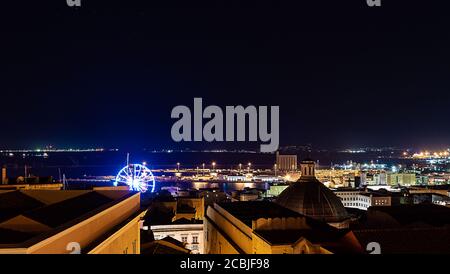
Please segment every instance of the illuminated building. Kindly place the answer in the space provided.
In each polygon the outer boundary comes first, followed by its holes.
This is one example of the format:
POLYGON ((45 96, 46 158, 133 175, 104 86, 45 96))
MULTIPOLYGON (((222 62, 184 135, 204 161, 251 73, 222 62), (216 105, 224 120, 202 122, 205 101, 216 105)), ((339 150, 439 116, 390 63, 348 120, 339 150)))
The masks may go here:
POLYGON ((277 170, 284 171, 292 171, 297 170, 297 155, 280 155, 278 151, 276 154, 276 166, 277 170))
POLYGON ((383 172, 381 172, 373 175, 373 184, 376 185, 386 185, 387 183, 387 174, 383 172))
POLYGON ((43 182, 37 183, 28 180, 33 178, 27 178, 27 180, 23 182, 15 183, 10 183, 2 185, 0 185, 0 191, 3 190, 14 190, 12 189, 19 190, 59 190, 63 188, 63 184, 61 183, 56 182, 42 183, 43 182))
POLYGON ((155 240, 160 240, 169 237, 173 238, 185 244, 185 248, 190 250, 192 254, 204 254, 204 244, 203 225, 203 221, 189 220, 183 218, 175 221, 169 224, 152 225, 150 228, 152 230, 155 240))
POLYGON ((237 190, 232 192, 232 201, 254 201, 259 199, 261 195, 261 191, 257 189, 244 189, 242 190, 237 190))
POLYGON ((203 235, 204 201, 203 197, 190 195, 175 198, 171 196, 157 197, 152 203, 144 218, 144 233, 150 235, 157 241, 169 237, 181 242, 185 245, 182 247, 190 250, 192 254, 203 253, 204 247, 203 241, 204 239, 203 235))
POLYGON ((286 208, 315 219, 320 220, 339 228, 344 228, 348 227, 349 217, 339 197, 338 197, 328 188, 315 177, 315 162, 308 159, 301 162, 300 167, 302 174, 299 180, 293 183, 280 194, 276 200, 276 203, 286 208))
POLYGON ((416 175, 411 173, 388 173, 387 176, 387 183, 390 185, 398 185, 405 186, 414 185, 417 183, 416 180, 416 175))
POLYGON ((256 175, 252 177, 252 180, 255 182, 281 182, 283 181, 280 177, 276 176, 262 175, 256 175))
POLYGON ((252 181, 252 177, 249 173, 249 175, 230 175, 224 176, 224 178, 226 181, 237 182, 252 181))
POLYGON ((387 176, 385 172, 375 171, 373 172, 361 172, 360 177, 360 181, 361 185, 386 185, 387 183, 387 176))
POLYGON ((272 184, 268 186, 270 187, 269 188, 266 192, 266 196, 269 197, 276 197, 284 191, 289 185, 290 184, 272 184))
POLYGON ((418 175, 420 176, 416 176, 416 179, 417 185, 428 185, 429 183, 429 177, 425 175, 418 175))
POLYGON ((235 202, 216 204, 212 207, 208 207, 204 222, 205 254, 314 254, 345 253, 358 253, 363 251, 361 247, 351 231, 344 229, 337 229, 324 223, 300 214, 271 202, 235 202))
POLYGON ((21 176, 14 178, 7 178, 7 170, 6 166, 2 166, 0 190, 35 190, 39 189, 46 190, 60 190, 63 186, 63 184, 59 182, 55 182, 51 176, 46 177, 30 176, 24 177, 26 176, 21 176))
POLYGON ((376 193, 369 192, 365 192, 357 190, 346 189, 340 190, 339 189, 334 192, 341 200, 344 206, 344 207, 355 208, 362 210, 366 210, 372 206, 391 206, 391 197, 388 195, 384 195, 376 193))
POLYGON ((198 193, 198 197, 202 197, 204 201, 204 207, 207 208, 208 206, 212 206, 215 203, 230 201, 226 193, 218 188, 203 188, 205 189, 200 189, 198 193))
POLYGON ((1 207, 0 222, 0 253, 31 254, 67 254, 80 248, 79 252, 86 254, 118 254, 131 253, 138 254, 140 250, 140 225, 143 212, 140 208, 140 193, 125 191, 100 191, 66 190, 57 191, 51 190, 19 190, 14 191, 0 191, 0 203, 1 207))
MULTIPOLYGON (((358 170, 335 169, 323 169, 317 170, 316 168, 316 178, 320 181, 324 183, 328 183, 332 187, 356 187, 356 174, 358 174, 358 170)), ((358 180, 358 185, 360 183, 358 180)))

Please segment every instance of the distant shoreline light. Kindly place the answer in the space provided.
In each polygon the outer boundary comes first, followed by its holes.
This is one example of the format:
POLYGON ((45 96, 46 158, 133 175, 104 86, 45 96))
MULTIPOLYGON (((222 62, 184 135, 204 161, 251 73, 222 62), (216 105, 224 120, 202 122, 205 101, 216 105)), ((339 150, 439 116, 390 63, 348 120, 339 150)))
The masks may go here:
POLYGON ((91 148, 87 149, 10 149, 0 150, 0 153, 46 153, 53 152, 51 153, 58 152, 95 152, 114 151, 118 151, 118 149, 114 149, 94 148, 91 148))

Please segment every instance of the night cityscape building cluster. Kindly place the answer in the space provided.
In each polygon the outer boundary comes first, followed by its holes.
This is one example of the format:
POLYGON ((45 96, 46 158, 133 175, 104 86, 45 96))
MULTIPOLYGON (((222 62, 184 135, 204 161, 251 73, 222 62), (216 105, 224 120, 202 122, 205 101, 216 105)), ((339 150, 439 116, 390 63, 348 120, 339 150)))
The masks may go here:
MULTIPOLYGON (((63 239, 70 236, 80 253, 164 254, 371 254, 370 244, 376 243, 382 254, 425 253, 449 253, 448 237, 450 230, 450 171, 447 166, 450 157, 441 157, 438 164, 433 157, 416 159, 411 165, 361 164, 349 162, 328 167, 320 166, 315 160, 277 152, 271 156, 274 164, 265 168, 254 168, 250 162, 226 170, 216 161, 196 167, 186 167, 180 162, 175 163, 172 168, 148 170, 156 182, 144 182, 134 173, 136 164, 130 164, 125 168, 129 177, 119 180, 113 176, 80 179, 89 190, 82 190, 75 179, 62 181, 48 177, 27 176, 9 177, 6 165, 2 168, 0 189, 1 211, 1 253, 69 253, 74 250, 63 239), (135 182, 156 184, 157 188, 136 188, 135 182), (108 215, 108 221, 97 227, 95 219, 108 215), (98 232, 81 233, 91 225, 95 226, 98 232)), ((261 154, 251 154, 255 158, 261 154)))
MULTIPOLYGON (((228 265, 249 268, 273 265, 276 257, 288 258, 298 264, 288 272, 304 268, 296 259, 305 256, 268 256, 275 254, 334 254, 338 255, 407 254, 450 254, 450 107, 450 35, 449 4, 444 1, 403 0, 319 1, 268 0, 248 1, 227 0, 117 1, 58 0, 51 1, 7 1, 0 7, 0 120, 0 254, 140 254, 149 259, 142 264, 147 272, 154 265, 185 269, 189 261, 198 267, 203 257, 209 272, 228 265), (163 263, 162 254, 175 256, 170 264, 163 263)), ((364 271, 376 263, 369 263, 363 268, 351 267, 356 260, 339 260, 329 266, 364 271)), ((419 260, 402 262, 401 266, 421 264, 419 260)), ((320 271, 325 263, 319 262, 312 271, 320 271)), ((119 266, 119 261, 111 260, 105 264, 119 266)), ((34 265, 27 256, 23 264, 34 265)))

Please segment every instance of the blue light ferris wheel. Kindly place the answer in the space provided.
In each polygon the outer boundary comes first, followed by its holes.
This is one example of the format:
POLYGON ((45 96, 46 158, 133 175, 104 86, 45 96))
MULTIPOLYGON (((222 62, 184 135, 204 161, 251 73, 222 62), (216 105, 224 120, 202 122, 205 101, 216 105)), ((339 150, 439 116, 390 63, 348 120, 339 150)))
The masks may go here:
POLYGON ((145 165, 139 164, 129 164, 120 170, 116 177, 114 184, 116 186, 120 183, 125 184, 129 186, 130 190, 144 192, 151 191, 149 192, 154 192, 155 186, 155 180, 153 175, 151 171, 145 165))

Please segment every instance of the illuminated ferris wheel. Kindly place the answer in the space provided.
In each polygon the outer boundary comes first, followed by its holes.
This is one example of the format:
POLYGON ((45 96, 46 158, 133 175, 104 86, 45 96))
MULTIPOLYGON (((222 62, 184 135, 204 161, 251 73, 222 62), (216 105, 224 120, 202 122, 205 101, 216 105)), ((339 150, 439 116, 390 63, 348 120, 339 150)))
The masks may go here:
POLYGON ((129 186, 130 190, 144 192, 151 191, 149 192, 154 192, 155 186, 155 180, 153 175, 151 171, 146 166, 139 164, 129 164, 120 170, 116 177, 114 184, 117 186, 120 182, 129 186))

